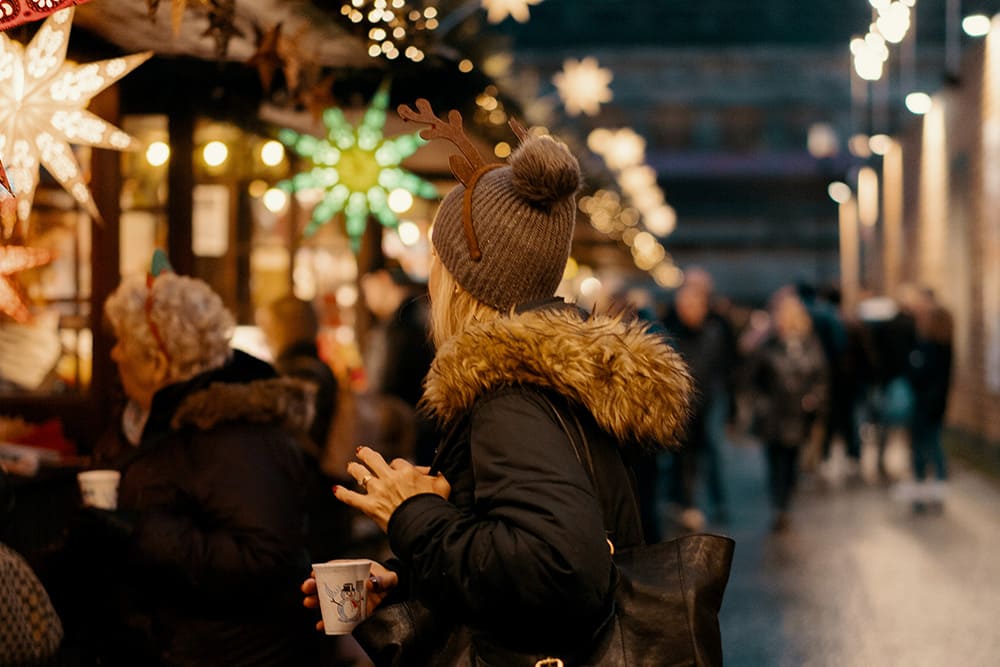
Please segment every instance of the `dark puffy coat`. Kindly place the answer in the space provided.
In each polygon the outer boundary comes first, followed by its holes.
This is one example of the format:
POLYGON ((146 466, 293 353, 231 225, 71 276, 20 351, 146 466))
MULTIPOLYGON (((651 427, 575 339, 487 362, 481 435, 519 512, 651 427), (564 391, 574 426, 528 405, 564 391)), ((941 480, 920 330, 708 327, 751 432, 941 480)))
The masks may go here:
POLYGON ((751 360, 751 386, 753 393, 753 433, 766 443, 794 447, 804 444, 819 413, 826 408, 829 394, 828 375, 824 353, 817 339, 810 335, 797 344, 784 341, 777 337, 769 338, 751 360))
POLYGON ((604 317, 582 318, 578 310, 560 305, 542 308, 471 327, 440 348, 428 377, 424 402, 449 432, 433 463, 453 485, 450 500, 425 494, 406 501, 392 516, 387 530, 394 551, 411 570, 416 597, 444 618, 468 624, 481 639, 517 650, 559 652, 581 648, 609 613, 614 574, 607 538, 619 549, 641 544, 642 537, 632 483, 621 450, 671 445, 685 418, 690 382, 682 360, 657 336, 646 333, 644 327, 604 317), (572 415, 579 417, 592 451, 601 492, 596 492, 543 394, 550 396, 573 429, 572 415))
POLYGON ((158 391, 138 449, 122 469, 118 508, 135 519, 129 546, 130 572, 119 582, 129 589, 135 609, 147 619, 159 657, 169 665, 303 665, 303 649, 311 644, 310 622, 302 615, 298 585, 309 572, 309 562, 303 547, 303 466, 295 435, 305 428, 311 415, 311 389, 299 381, 277 378, 269 365, 236 351, 234 359, 224 367, 158 391))

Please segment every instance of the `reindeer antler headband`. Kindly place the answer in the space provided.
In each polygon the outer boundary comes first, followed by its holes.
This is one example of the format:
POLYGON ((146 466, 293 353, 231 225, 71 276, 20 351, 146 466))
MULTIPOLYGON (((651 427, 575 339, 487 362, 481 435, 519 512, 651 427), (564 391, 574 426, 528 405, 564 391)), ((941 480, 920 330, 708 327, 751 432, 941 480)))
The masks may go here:
MULTIPOLYGON (((405 121, 412 121, 430 125, 419 133, 426 140, 441 138, 448 140, 459 149, 460 153, 449 156, 449 166, 454 176, 465 188, 463 203, 463 226, 471 260, 478 262, 482 257, 472 220, 472 193, 480 178, 490 171, 505 166, 501 163, 490 163, 485 160, 464 132, 462 115, 456 110, 449 111, 447 122, 435 115, 429 101, 423 97, 415 101, 418 112, 403 104, 397 108, 399 116, 405 121)), ((511 118, 509 125, 521 142, 528 137, 527 131, 515 120, 511 118)))

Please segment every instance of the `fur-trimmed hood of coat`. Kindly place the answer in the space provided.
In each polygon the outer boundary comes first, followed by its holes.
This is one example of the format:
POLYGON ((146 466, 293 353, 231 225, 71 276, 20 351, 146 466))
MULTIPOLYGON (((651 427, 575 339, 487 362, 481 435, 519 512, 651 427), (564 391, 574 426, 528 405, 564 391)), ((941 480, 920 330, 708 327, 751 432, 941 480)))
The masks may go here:
POLYGON ((307 431, 314 415, 314 386, 303 381, 290 378, 270 378, 241 383, 230 383, 216 382, 187 396, 179 405, 171 420, 171 427, 176 429, 186 426, 193 426, 200 430, 207 430, 223 422, 244 420, 255 423, 278 423, 289 429, 307 431))
POLYGON ((586 408, 600 426, 623 443, 633 443, 648 447, 674 446, 685 424, 692 383, 682 358, 659 336, 648 332, 645 323, 624 323, 620 318, 596 315, 585 319, 576 309, 563 307, 532 310, 472 326, 445 343, 438 351, 425 382, 424 407, 446 427, 464 415, 479 397, 502 386, 528 385, 551 390, 586 408))

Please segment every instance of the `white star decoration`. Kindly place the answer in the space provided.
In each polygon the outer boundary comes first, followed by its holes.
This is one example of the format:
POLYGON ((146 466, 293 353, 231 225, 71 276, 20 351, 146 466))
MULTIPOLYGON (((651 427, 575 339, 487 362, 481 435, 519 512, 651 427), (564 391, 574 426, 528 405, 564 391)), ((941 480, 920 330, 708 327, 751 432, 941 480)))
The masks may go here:
POLYGON ((501 22, 509 16, 513 17, 517 22, 524 23, 528 21, 530 17, 528 6, 538 4, 543 0, 482 0, 482 7, 488 11, 487 19, 490 23, 497 24, 501 22))
POLYGON ((151 56, 151 52, 80 65, 65 60, 74 9, 70 8, 52 14, 26 47, 0 33, 0 153, 18 197, 18 216, 23 221, 27 220, 38 181, 40 163, 96 219, 99 215, 70 143, 120 150, 139 148, 138 141, 121 130, 85 110, 92 97, 124 76, 151 56))
POLYGON ((610 102, 613 96, 609 86, 613 77, 610 70, 599 67, 597 61, 591 57, 587 57, 580 61, 570 59, 565 61, 563 71, 554 75, 553 81, 568 113, 573 116, 583 113, 587 115, 596 115, 601 104, 610 102))

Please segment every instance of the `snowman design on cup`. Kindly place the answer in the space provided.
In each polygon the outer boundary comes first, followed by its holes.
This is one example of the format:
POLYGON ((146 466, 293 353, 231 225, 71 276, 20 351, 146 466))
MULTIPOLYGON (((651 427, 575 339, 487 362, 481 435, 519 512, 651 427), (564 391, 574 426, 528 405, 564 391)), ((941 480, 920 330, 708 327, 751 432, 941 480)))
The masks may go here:
POLYGON ((348 623, 356 621, 360 619, 361 611, 361 587, 364 583, 359 581, 355 583, 348 582, 344 583, 342 589, 338 592, 333 590, 326 583, 324 586, 328 597, 330 601, 337 605, 338 616, 342 622, 348 623))

